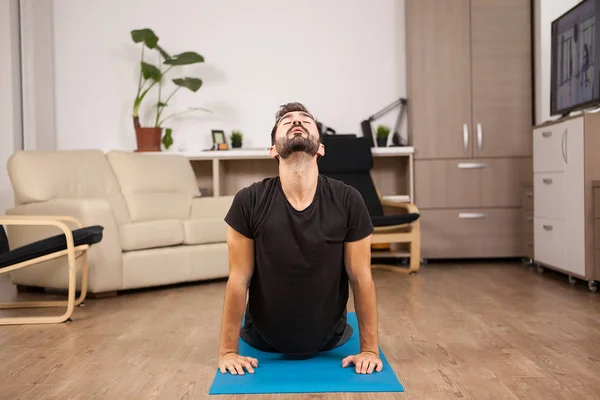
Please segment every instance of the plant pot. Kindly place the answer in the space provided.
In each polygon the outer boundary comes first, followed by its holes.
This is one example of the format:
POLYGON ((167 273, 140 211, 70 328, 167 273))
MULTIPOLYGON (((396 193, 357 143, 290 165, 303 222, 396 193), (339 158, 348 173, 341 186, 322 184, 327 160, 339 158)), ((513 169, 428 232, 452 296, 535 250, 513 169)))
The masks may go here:
POLYGON ((242 146, 242 142, 232 142, 232 148, 241 148, 242 146))
POLYGON ((137 152, 155 151, 161 151, 161 146, 162 128, 158 127, 142 127, 136 128, 137 152))
POLYGON ((377 146, 380 147, 385 147, 387 146, 387 142, 388 138, 386 137, 377 137, 377 146))

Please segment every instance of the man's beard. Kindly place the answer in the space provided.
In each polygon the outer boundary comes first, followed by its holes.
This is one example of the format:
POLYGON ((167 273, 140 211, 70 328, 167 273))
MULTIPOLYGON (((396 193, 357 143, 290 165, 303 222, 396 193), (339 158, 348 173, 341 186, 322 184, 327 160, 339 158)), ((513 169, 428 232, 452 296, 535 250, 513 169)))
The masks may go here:
POLYGON ((285 159, 294 153, 298 152, 302 152, 312 156, 316 155, 319 148, 319 143, 313 139, 312 135, 302 128, 307 137, 294 135, 290 138, 288 137, 289 131, 284 138, 280 138, 276 143, 276 148, 278 153, 282 159, 285 159))

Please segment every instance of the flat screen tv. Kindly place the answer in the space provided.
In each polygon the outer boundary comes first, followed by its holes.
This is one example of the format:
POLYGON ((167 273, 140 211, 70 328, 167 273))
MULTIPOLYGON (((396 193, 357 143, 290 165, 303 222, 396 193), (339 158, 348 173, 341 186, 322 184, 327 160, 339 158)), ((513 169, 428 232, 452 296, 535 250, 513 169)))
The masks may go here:
POLYGON ((594 106, 600 105, 600 91, 599 80, 600 52, 598 46, 598 32, 595 22, 600 20, 600 0, 583 0, 551 23, 551 115, 567 115, 571 112, 594 106))

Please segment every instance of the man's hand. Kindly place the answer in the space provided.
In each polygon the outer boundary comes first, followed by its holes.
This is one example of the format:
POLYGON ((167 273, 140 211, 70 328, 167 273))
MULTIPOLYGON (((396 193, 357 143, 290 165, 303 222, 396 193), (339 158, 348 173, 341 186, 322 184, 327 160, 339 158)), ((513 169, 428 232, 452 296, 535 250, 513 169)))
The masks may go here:
POLYGON ((218 367, 222 373, 226 373, 228 371, 233 375, 244 375, 244 367, 249 373, 254 374, 254 368, 258 367, 258 360, 254 358, 250 357, 242 356, 236 353, 230 353, 224 355, 219 358, 218 367))
POLYGON ((382 371, 383 365, 382 361, 377 354, 370 352, 362 352, 357 355, 349 356, 343 359, 342 363, 342 367, 345 368, 353 363, 356 367, 356 373, 363 374, 371 374, 374 370, 378 372, 382 371))

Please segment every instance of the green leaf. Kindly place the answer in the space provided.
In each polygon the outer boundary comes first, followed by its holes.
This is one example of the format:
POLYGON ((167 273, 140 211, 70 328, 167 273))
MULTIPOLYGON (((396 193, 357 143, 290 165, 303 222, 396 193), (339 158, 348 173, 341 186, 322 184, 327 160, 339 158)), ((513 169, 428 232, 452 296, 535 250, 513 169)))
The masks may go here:
POLYGON ((151 79, 157 82, 161 79, 162 75, 159 69, 156 67, 152 65, 145 62, 141 62, 141 68, 144 79, 151 79))
POLYGON ((179 78, 173 79, 173 83, 174 83, 179 86, 187 88, 192 91, 195 92, 200 88, 202 84, 202 80, 197 78, 186 77, 184 78, 179 78))
POLYGON ((166 128, 165 130, 165 134, 163 137, 162 142, 166 149, 170 149, 169 148, 173 143, 174 142, 172 136, 172 129, 170 128, 166 128))
POLYGON ((160 52, 164 59, 167 60, 171 59, 171 56, 161 47, 157 45, 156 44, 156 49, 160 52))
POLYGON ((178 66, 192 64, 202 62, 204 62, 204 57, 194 52, 184 52, 173 57, 165 62, 165 64, 172 65, 176 65, 178 66))
POLYGON ((159 39, 151 29, 145 28, 146 29, 134 30, 131 31, 131 35, 134 42, 137 43, 143 42, 146 46, 152 49, 156 47, 159 39))

